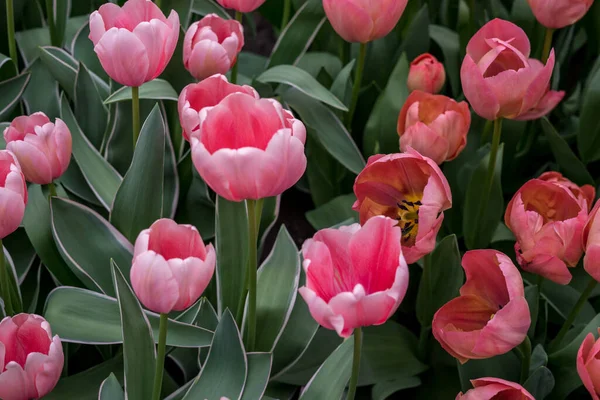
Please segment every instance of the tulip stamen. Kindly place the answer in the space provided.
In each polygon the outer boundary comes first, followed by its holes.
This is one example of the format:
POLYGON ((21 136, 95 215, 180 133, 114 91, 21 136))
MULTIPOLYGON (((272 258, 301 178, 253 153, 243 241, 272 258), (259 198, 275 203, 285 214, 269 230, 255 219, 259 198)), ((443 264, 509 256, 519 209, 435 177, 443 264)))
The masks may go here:
POLYGON ((419 208, 422 204, 421 200, 415 197, 404 199, 396 204, 398 208, 396 220, 398 221, 398 225, 401 229, 402 233, 402 241, 405 243, 414 240, 418 232, 419 216, 418 214, 419 208))

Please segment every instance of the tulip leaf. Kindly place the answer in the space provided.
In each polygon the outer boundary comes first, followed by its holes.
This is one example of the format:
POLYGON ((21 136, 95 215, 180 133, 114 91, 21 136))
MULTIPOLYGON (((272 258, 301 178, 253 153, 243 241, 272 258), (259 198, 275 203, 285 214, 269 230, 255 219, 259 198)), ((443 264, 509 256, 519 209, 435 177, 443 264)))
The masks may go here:
POLYGON ((555 379, 551 371, 543 366, 536 369, 532 372, 527 380, 522 386, 537 400, 542 400, 550 394, 554 388, 555 384, 555 379))
POLYGON ((446 71, 454 97, 458 97, 462 90, 460 78, 460 39, 458 34, 454 31, 443 26, 433 24, 429 26, 429 32, 431 39, 437 43, 441 49, 444 56, 444 67, 446 71))
POLYGON ((25 71, 30 74, 30 80, 22 95, 22 100, 29 115, 39 111, 43 112, 52 120, 60 116, 60 101, 58 83, 39 58, 36 58, 33 63, 29 65, 25 71))
POLYGON ((74 58, 85 64, 88 69, 102 79, 108 81, 109 77, 105 70, 104 70, 94 49, 94 44, 89 38, 90 31, 88 22, 85 22, 76 33, 71 44, 71 47, 70 51, 74 58))
POLYGON ((94 146, 95 148, 100 149, 104 136, 108 119, 108 111, 102 102, 102 99, 90 74, 90 72, 83 63, 80 63, 75 82, 74 95, 74 113, 79 125, 86 136, 94 146))
POLYGON ((350 219, 358 223, 358 213, 352 209, 352 206, 356 200, 356 196, 352 194, 339 196, 317 208, 306 213, 306 218, 315 230, 319 230, 332 227, 333 226, 350 219))
POLYGON ((38 57, 38 50, 40 47, 51 46, 48 28, 35 28, 16 32, 15 37, 20 54, 27 67, 38 57))
POLYGON ((31 73, 24 73, 22 74, 8 79, 0 83, 0 93, 3 93, 0 97, 0 120, 3 120, 10 116, 11 111, 17 106, 31 78, 31 73))
POLYGON ((420 386, 422 380, 415 376, 411 377, 407 377, 383 382, 375 384, 372 389, 372 400, 384 400, 388 399, 391 395, 399 391, 420 386))
POLYGON ((272 358, 272 354, 268 353, 247 353, 248 366, 248 370, 246 383, 244 389, 243 394, 240 400, 247 400, 262 399, 268 383, 271 370, 272 358))
MULTIPOLYGON (((52 42, 60 46, 63 44, 65 37, 65 32, 67 28, 67 22, 71 12, 71 0, 52 0, 52 22, 49 26, 50 30, 50 34, 52 42)), ((48 14, 51 10, 46 10, 48 14)))
POLYGON ((583 101, 580 118, 578 135, 577 137, 579 152, 583 161, 589 163, 600 159, 600 122, 598 119, 597 111, 600 107, 600 69, 596 69, 588 82, 584 91, 583 101))
POLYGON ((124 400, 125 398, 124 392, 120 384, 115 375, 111 373, 108 378, 103 381, 100 387, 100 391, 98 396, 98 400, 124 400))
POLYGON ((231 19, 231 16, 221 7, 212 0, 194 0, 192 7, 192 12, 199 15, 204 16, 213 13, 218 15, 222 18, 227 19, 231 19))
MULTIPOLYGON (((179 197, 180 184, 177 160, 170 132, 166 131, 165 134, 164 161, 163 186, 163 196, 162 203, 163 203, 161 216, 164 218, 174 218, 177 210, 179 197)), ((167 121, 165 121, 165 127, 168 128, 167 121)))
POLYGON ((13 315, 18 313, 23 312, 23 301, 20 287, 18 283, 18 278, 14 262, 6 248, 0 242, 0 257, 3 257, 2 267, 0 270, 0 276, 2 280, 0 287, 0 291, 6 312, 13 315))
POLYGON ((520 372, 520 358, 513 352, 509 352, 504 354, 481 360, 470 360, 466 363, 458 366, 462 390, 465 392, 472 388, 470 380, 486 377, 495 377, 514 382, 519 382, 520 372))
POLYGON ((37 256, 33 247, 26 234, 25 229, 20 228, 8 236, 2 239, 2 243, 8 251, 14 264, 19 284, 21 284, 34 265, 37 256))
MULTIPOLYGON (((178 101, 178 94, 168 81, 161 79, 155 79, 140 86, 139 91, 139 99, 165 100, 178 101)), ((123 101, 130 101, 132 97, 131 88, 125 86, 112 93, 103 103, 106 104, 123 101)))
POLYGON ((80 168, 74 160, 71 160, 70 164, 65 172, 58 180, 65 188, 68 192, 72 193, 77 197, 93 205, 102 207, 102 203, 98 199, 83 175, 80 168))

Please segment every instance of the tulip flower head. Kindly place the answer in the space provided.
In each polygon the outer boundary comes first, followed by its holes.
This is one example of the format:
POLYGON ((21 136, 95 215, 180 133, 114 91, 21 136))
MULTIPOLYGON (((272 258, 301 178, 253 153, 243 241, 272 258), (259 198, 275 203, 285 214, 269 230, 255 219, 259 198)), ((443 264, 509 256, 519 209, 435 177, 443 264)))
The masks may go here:
POLYGON ((471 119, 469 107, 465 101, 459 103, 445 96, 431 94, 416 90, 410 94, 403 107, 399 116, 397 129, 400 136, 400 149, 404 151, 411 147, 422 155, 430 158, 438 164, 451 160, 457 157, 467 144, 467 135, 470 127, 471 119))
POLYGON ((49 323, 42 317, 32 314, 19 314, 12 317, 5 317, 0 323, 0 354, 2 354, 0 366, 0 398, 4 400, 27 400, 40 398, 51 392, 60 378, 64 362, 64 358, 61 341, 56 334, 53 338, 49 323))
POLYGON ((547 28, 558 29, 574 24, 582 18, 593 4, 593 0, 527 0, 537 20, 547 28))
POLYGON ((600 208, 600 202, 597 202, 590 214, 583 230, 583 246, 585 251, 584 260, 584 268, 588 274, 590 274, 595 280, 600 282, 600 215, 597 213, 600 208))
POLYGON ((14 119, 4 132, 4 138, 7 144, 7 149, 13 152, 17 158, 27 181, 39 184, 48 184, 62 175, 68 167, 70 161, 72 149, 72 139, 70 131, 64 122, 57 118, 55 123, 51 123, 48 117, 43 112, 37 112, 29 116, 21 116, 14 119))
POLYGON ((530 42, 524 31, 513 23, 499 19, 494 19, 481 28, 469 41, 466 55, 461 68, 461 78, 464 94, 476 113, 485 119, 492 120, 502 118, 524 120, 537 119, 549 113, 564 98, 564 92, 549 91, 549 86, 555 62, 555 57, 553 49, 545 66, 538 60, 530 58, 530 42))
POLYGON ((457 395, 456 400, 492 400, 496 399, 511 400, 536 400, 525 388, 516 383, 497 378, 478 378, 480 379, 470 380, 474 388, 469 390, 464 395, 462 392, 457 395))
POLYGON ((596 191, 594 187, 588 184, 581 186, 579 186, 563 176, 561 173, 553 171, 549 171, 541 174, 538 179, 560 185, 569 190, 576 198, 583 209, 591 210, 595 199, 596 191))
POLYGON ((447 352, 464 364, 470 359, 485 359, 509 352, 525 340, 531 322, 528 304, 525 299, 523 282, 519 272, 508 256, 494 250, 474 250, 466 252, 461 263, 466 274, 466 283, 460 288, 460 296, 447 303, 436 312, 432 325, 433 335, 447 352))
POLYGON ((12 233, 18 228, 23 218, 28 197, 27 188, 24 175, 21 171, 19 164, 14 154, 7 150, 0 150, 0 240, 12 233))
POLYGON ((244 13, 252 12, 259 8, 266 0, 216 0, 222 7, 235 10, 244 13))
POLYGON ((401 240, 404 256, 408 263, 413 263, 434 249, 437 235, 443 220, 443 211, 452 207, 452 198, 450 188, 445 177, 435 162, 408 147, 407 152, 401 154, 377 155, 369 158, 367 165, 355 180, 354 191, 357 199, 352 208, 360 214, 360 223, 365 224, 370 218, 382 215, 395 219, 402 232, 401 240))
POLYGON ((581 344, 577 354, 576 363, 577 371, 581 380, 591 396, 592 400, 600 400, 600 340, 596 340, 593 334, 589 333, 581 344))
POLYGON ((304 260, 303 264, 306 275, 306 285, 298 290, 308 305, 311 314, 316 321, 325 328, 335 330, 341 337, 348 338, 355 328, 383 324, 396 310, 404 298, 408 285, 408 267, 402 253, 400 242, 401 231, 396 225, 396 221, 383 217, 369 219, 362 227, 358 224, 336 229, 325 229, 317 232, 313 238, 306 241, 302 249, 304 260))
POLYGON ((425 53, 413 60, 410 67, 407 83, 408 89, 411 91, 418 90, 433 94, 439 93, 444 85, 446 79, 446 75, 443 64, 438 61, 434 56, 428 53, 425 53))

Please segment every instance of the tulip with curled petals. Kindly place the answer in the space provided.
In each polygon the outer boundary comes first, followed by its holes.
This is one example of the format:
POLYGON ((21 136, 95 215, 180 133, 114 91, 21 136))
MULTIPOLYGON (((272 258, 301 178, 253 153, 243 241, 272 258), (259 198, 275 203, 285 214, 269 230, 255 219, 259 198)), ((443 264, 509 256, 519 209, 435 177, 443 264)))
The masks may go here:
POLYGON ((471 119, 469 107, 465 101, 459 103, 445 96, 431 94, 418 90, 411 93, 407 99, 399 115, 397 130, 400 136, 400 149, 404 151, 411 147, 422 155, 430 158, 439 165, 445 161, 449 161, 457 157, 467 144, 467 135, 470 127, 471 119))
POLYGON ((7 149, 13 152, 19 161, 20 166, 27 181, 38 184, 49 184, 62 175, 68 167, 71 158, 72 146, 72 139, 70 131, 65 123, 57 118, 53 124, 43 112, 37 112, 29 116, 21 116, 14 119, 4 132, 4 138, 7 144, 7 149))
POLYGON ((464 253, 462 264, 466 274, 466 283, 460 288, 460 296, 450 301, 440 308, 434 316, 432 327, 433 335, 444 349, 463 364, 471 359, 484 359, 507 353, 524 341, 531 322, 528 304, 524 296, 524 287, 520 273, 509 257, 495 250, 475 250, 464 253))
POLYGON ((244 44, 243 26, 236 20, 225 20, 215 14, 209 14, 189 27, 184 38, 183 51, 183 60, 185 68, 199 81, 215 74, 225 74, 236 62, 237 57, 244 44))
POLYGON ((429 93, 435 94, 440 92, 446 80, 446 76, 443 64, 438 61, 434 56, 428 53, 426 53, 419 56, 411 62, 407 83, 408 89, 411 91, 418 90, 429 93))
POLYGON ((573 24, 580 20, 587 12, 593 4, 593 0, 527 0, 536 18, 541 24, 547 28, 556 29, 563 28, 573 24))
POLYGON ((64 362, 64 356, 61 342, 58 335, 52 336, 50 325, 44 318, 38 315, 21 313, 12 317, 5 317, 0 323, 0 367, 0 398, 4 400, 27 400, 40 398, 51 392, 60 378, 64 362))
POLYGON ((166 314, 172 311, 183 311, 196 302, 208 285, 214 273, 216 260, 216 254, 212 244, 205 246, 199 233, 196 228, 190 225, 180 225, 169 219, 159 219, 150 228, 141 232, 135 242, 133 263, 130 274, 133 289, 142 304, 147 308, 158 313, 166 314))
POLYGON ((254 11, 260 7, 266 0, 216 0, 222 7, 235 10, 239 12, 246 13, 254 11))
POLYGON ((582 203, 564 183, 538 179, 532 179, 523 185, 514 196, 507 207, 505 215, 505 222, 516 238, 515 250, 518 261, 523 270, 540 275, 557 283, 565 285, 571 281, 572 276, 567 267, 575 267, 581 258, 583 250, 581 240, 582 231, 588 216, 588 210, 586 200, 582 203))
POLYGON ((4 238, 16 230, 22 222, 28 198, 27 188, 24 175, 21 171, 19 164, 14 154, 7 150, 0 150, 0 240, 4 238))
POLYGON ((498 399, 507 400, 535 400, 535 398, 524 388, 519 384, 498 378, 489 377, 470 380, 474 388, 469 390, 464 395, 462 392, 458 394, 455 400, 494 400, 498 399))
POLYGON ((104 4, 90 15, 89 22, 90 32, 89 37, 94 45, 94 49, 106 73, 115 81, 126 86, 137 87, 156 78, 164 71, 174 52, 178 41, 180 26, 178 13, 173 10, 167 19, 156 4, 149 0, 129 0, 121 7, 112 3, 104 4))
POLYGON ((407 263, 413 263, 435 249, 436 237, 444 218, 443 212, 452 206, 452 196, 448 182, 436 163, 410 148, 403 154, 377 155, 370 157, 366 166, 355 180, 354 191, 357 199, 352 208, 359 213, 361 224, 365 223, 371 218, 382 215, 393 218, 402 231, 401 242, 407 263))
POLYGON ((294 185, 304 173, 307 161, 304 152, 306 129, 302 122, 294 118, 290 111, 283 109, 280 103, 272 99, 258 99, 252 95, 241 93, 233 93, 226 97, 214 107, 204 107, 199 114, 199 134, 192 134, 191 142, 193 163, 203 180, 219 195, 230 201, 255 200, 278 195, 294 185))
POLYGON ((588 333, 581 345, 578 351, 576 359, 576 367, 580 378, 593 400, 600 400, 600 340, 596 340, 592 333, 588 333))
POLYGON ((381 216, 370 219, 362 227, 358 224, 334 229, 325 229, 316 233, 314 237, 304 243, 302 250, 304 260, 303 264, 306 275, 306 285, 298 290, 308 305, 311 314, 316 321, 325 328, 335 330, 341 337, 348 338, 356 328, 383 324, 396 310, 404 298, 408 285, 409 274, 400 243, 401 230, 397 227, 395 220, 381 216))
POLYGON ((594 200, 596 195, 596 191, 594 187, 588 184, 581 186, 579 186, 565 177, 561 173, 554 171, 549 171, 541 174, 537 179, 561 185, 570 191, 577 199, 582 208, 589 210, 593 207, 594 200))
POLYGON ((481 28, 469 41, 466 54, 461 69, 461 80, 465 96, 477 114, 486 119, 493 120, 500 118, 523 120, 537 119, 549 113, 564 98, 564 93, 548 90, 555 62, 553 50, 545 66, 538 60, 530 58, 530 42, 524 31, 513 23, 499 19, 494 19, 481 28))

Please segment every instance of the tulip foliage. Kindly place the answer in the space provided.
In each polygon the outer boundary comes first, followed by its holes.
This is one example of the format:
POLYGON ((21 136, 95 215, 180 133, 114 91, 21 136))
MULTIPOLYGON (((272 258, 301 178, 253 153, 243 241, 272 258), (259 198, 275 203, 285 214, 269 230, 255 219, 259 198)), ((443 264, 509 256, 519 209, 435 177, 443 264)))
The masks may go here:
POLYGON ((600 167, 600 0, 1 0, 0 23, 0 399, 259 400, 509 399, 600 399, 600 203, 597 199, 600 167))

